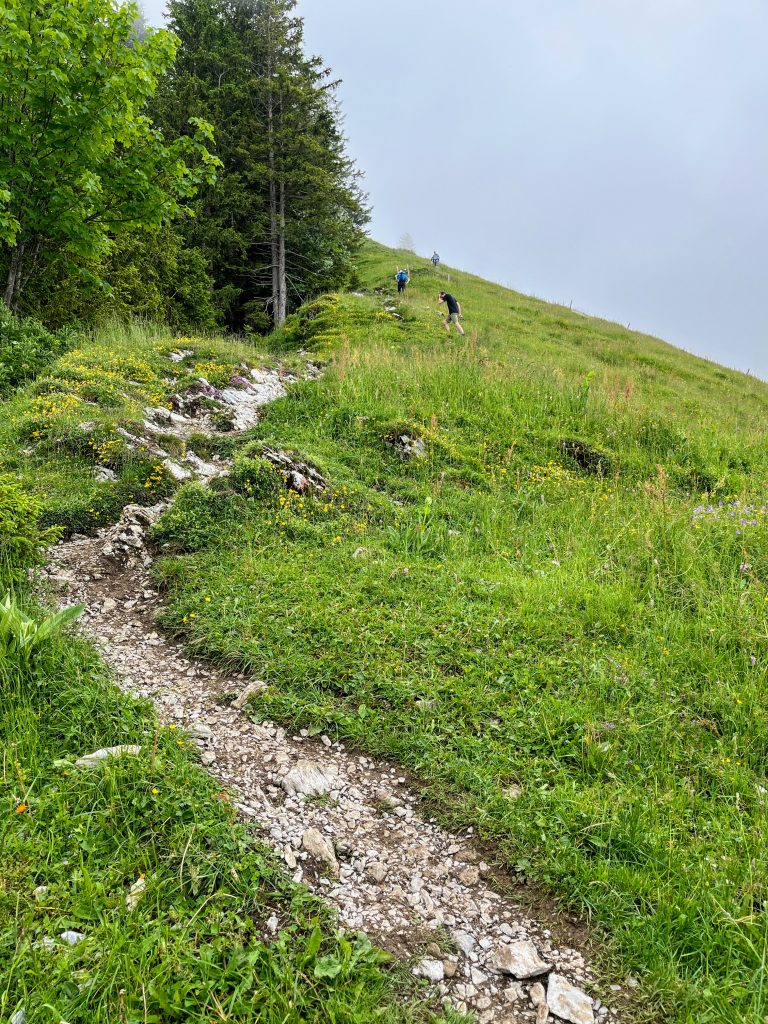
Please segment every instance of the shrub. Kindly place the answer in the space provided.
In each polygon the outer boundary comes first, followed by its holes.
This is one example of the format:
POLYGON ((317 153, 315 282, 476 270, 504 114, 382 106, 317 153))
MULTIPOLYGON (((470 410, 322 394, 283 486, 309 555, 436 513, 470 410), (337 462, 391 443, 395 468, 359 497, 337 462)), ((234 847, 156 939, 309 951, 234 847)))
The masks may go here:
POLYGON ((7 393, 20 384, 35 377, 45 366, 75 343, 77 335, 71 330, 49 331, 36 319, 15 317, 4 308, 0 308, 0 395, 7 393))
POLYGON ((280 472, 274 465, 265 459, 245 456, 240 456, 236 460, 227 480, 228 484, 233 490, 250 498, 261 500, 267 500, 276 496, 282 489, 283 484, 280 472))
POLYGON ((108 253, 100 260, 90 262, 83 272, 75 272, 59 263, 48 264, 30 279, 24 299, 26 309, 49 324, 65 324, 75 321, 89 326, 107 323, 112 320, 128 322, 137 317, 151 322, 167 324, 176 330, 211 329, 216 327, 219 317, 213 303, 212 283, 207 270, 207 259, 202 249, 187 247, 176 225, 168 225, 153 232, 126 232, 115 240, 108 253))
POLYGON ((272 343, 279 348, 317 348, 319 344, 328 341, 338 342, 340 338, 340 331, 343 326, 340 314, 340 303, 337 295, 327 294, 308 304, 287 318, 282 328, 273 334, 272 343))
POLYGON ((0 579, 11 580, 21 575, 25 569, 41 562, 45 546, 55 540, 59 534, 58 528, 40 529, 39 524, 42 506, 37 498, 26 491, 9 475, 0 476, 0 579))
POLYGON ((236 499, 215 492, 197 483, 190 483, 180 489, 174 502, 152 529, 152 538, 164 547, 175 551, 190 552, 201 550, 214 541, 220 532, 223 524, 228 524, 232 530, 236 529, 241 514, 231 505, 236 499))
POLYGON ((269 334, 272 328, 273 324, 272 318, 264 308, 263 302, 260 301, 256 302, 249 302, 244 305, 244 319, 243 323, 245 334, 250 335, 254 334, 261 335, 265 335, 269 334))

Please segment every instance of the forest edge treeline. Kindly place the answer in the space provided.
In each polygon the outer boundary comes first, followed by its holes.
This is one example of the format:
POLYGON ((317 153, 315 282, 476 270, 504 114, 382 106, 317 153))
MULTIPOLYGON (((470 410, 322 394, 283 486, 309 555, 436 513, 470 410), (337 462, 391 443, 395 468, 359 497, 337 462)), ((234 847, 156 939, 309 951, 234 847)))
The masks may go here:
POLYGON ((346 284, 369 215, 358 172, 346 154, 334 79, 320 58, 304 54, 302 20, 294 15, 296 0, 170 0, 167 29, 146 29, 135 4, 114 7, 108 0, 48 0, 42 9, 32 0, 11 0, 0 9, 0 258, 5 306, 13 312, 35 315, 51 326, 135 315, 166 322, 178 329, 223 327, 238 332, 265 333, 312 294, 346 284))

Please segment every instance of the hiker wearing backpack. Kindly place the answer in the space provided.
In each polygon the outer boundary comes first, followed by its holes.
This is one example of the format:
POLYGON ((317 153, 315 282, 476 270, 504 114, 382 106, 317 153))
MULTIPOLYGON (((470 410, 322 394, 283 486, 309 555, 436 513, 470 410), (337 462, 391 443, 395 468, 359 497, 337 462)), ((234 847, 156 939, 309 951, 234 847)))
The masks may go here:
POLYGON ((400 269, 395 276, 397 283, 397 288, 398 294, 404 293, 409 282, 409 273, 404 269, 400 269))
POLYGON ((448 333, 452 322, 455 326, 458 333, 463 336, 465 333, 459 321, 462 317, 461 308, 460 304, 454 296, 441 290, 438 297, 438 301, 447 305, 447 317, 444 322, 445 329, 448 333))
POLYGON ((434 268, 436 268, 440 261, 440 257, 438 253, 434 250, 431 260, 434 268))

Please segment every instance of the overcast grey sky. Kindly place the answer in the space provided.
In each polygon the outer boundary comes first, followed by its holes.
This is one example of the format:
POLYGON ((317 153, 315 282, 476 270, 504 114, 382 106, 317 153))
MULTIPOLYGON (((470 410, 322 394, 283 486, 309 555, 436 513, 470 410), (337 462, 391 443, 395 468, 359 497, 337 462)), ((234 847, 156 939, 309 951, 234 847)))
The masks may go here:
MULTIPOLYGON (((766 290, 768 223, 768 2, 764 0, 414 0, 382 4, 373 0, 299 0, 308 49, 323 56, 343 83, 340 91, 351 152, 364 172, 374 211, 372 236, 393 246, 408 231, 424 256, 436 248, 446 262, 516 288, 654 333, 684 348, 768 378, 768 306, 766 290)), ((158 24, 165 0, 145 0, 148 19, 158 24)))

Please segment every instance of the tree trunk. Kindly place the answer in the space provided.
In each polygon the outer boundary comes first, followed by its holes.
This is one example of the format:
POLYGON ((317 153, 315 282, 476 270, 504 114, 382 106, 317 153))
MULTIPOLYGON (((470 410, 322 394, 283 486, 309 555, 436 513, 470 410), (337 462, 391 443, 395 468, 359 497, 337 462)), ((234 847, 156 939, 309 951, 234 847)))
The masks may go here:
POLYGON ((286 252, 285 229, 286 225, 285 210, 285 182, 282 175, 279 181, 278 237, 278 291, 280 301, 276 317, 276 326, 281 326, 285 321, 287 314, 286 252))
POLYGON ((12 251, 4 296, 4 304, 12 313, 16 313, 22 288, 22 276, 25 248, 25 242, 19 242, 12 251))
POLYGON ((274 94, 273 90, 274 58, 272 27, 272 20, 268 9, 266 27, 268 60, 266 69, 268 84, 267 112, 269 181, 270 235, 271 269, 272 286, 271 295, 272 318, 275 326, 280 326, 279 313, 281 305, 279 265, 278 223, 278 206, 274 125, 274 94))
POLYGON ((280 152, 280 162, 277 185, 278 189, 278 212, 277 235, 278 262, 277 266, 278 274, 278 290, 279 302, 275 315, 275 324, 278 328, 284 323, 287 315, 286 251, 285 226, 286 228, 285 201, 285 184, 284 125, 284 117, 283 96, 281 92, 278 103, 279 126, 281 131, 280 152))
POLYGON ((269 194, 270 198, 270 236, 271 258, 272 292, 271 298, 272 314, 276 326, 278 326, 278 319, 280 303, 279 253, 278 238, 278 205, 275 160, 273 111, 273 100, 270 82, 267 112, 269 145, 268 154, 268 159, 270 171, 269 194))

